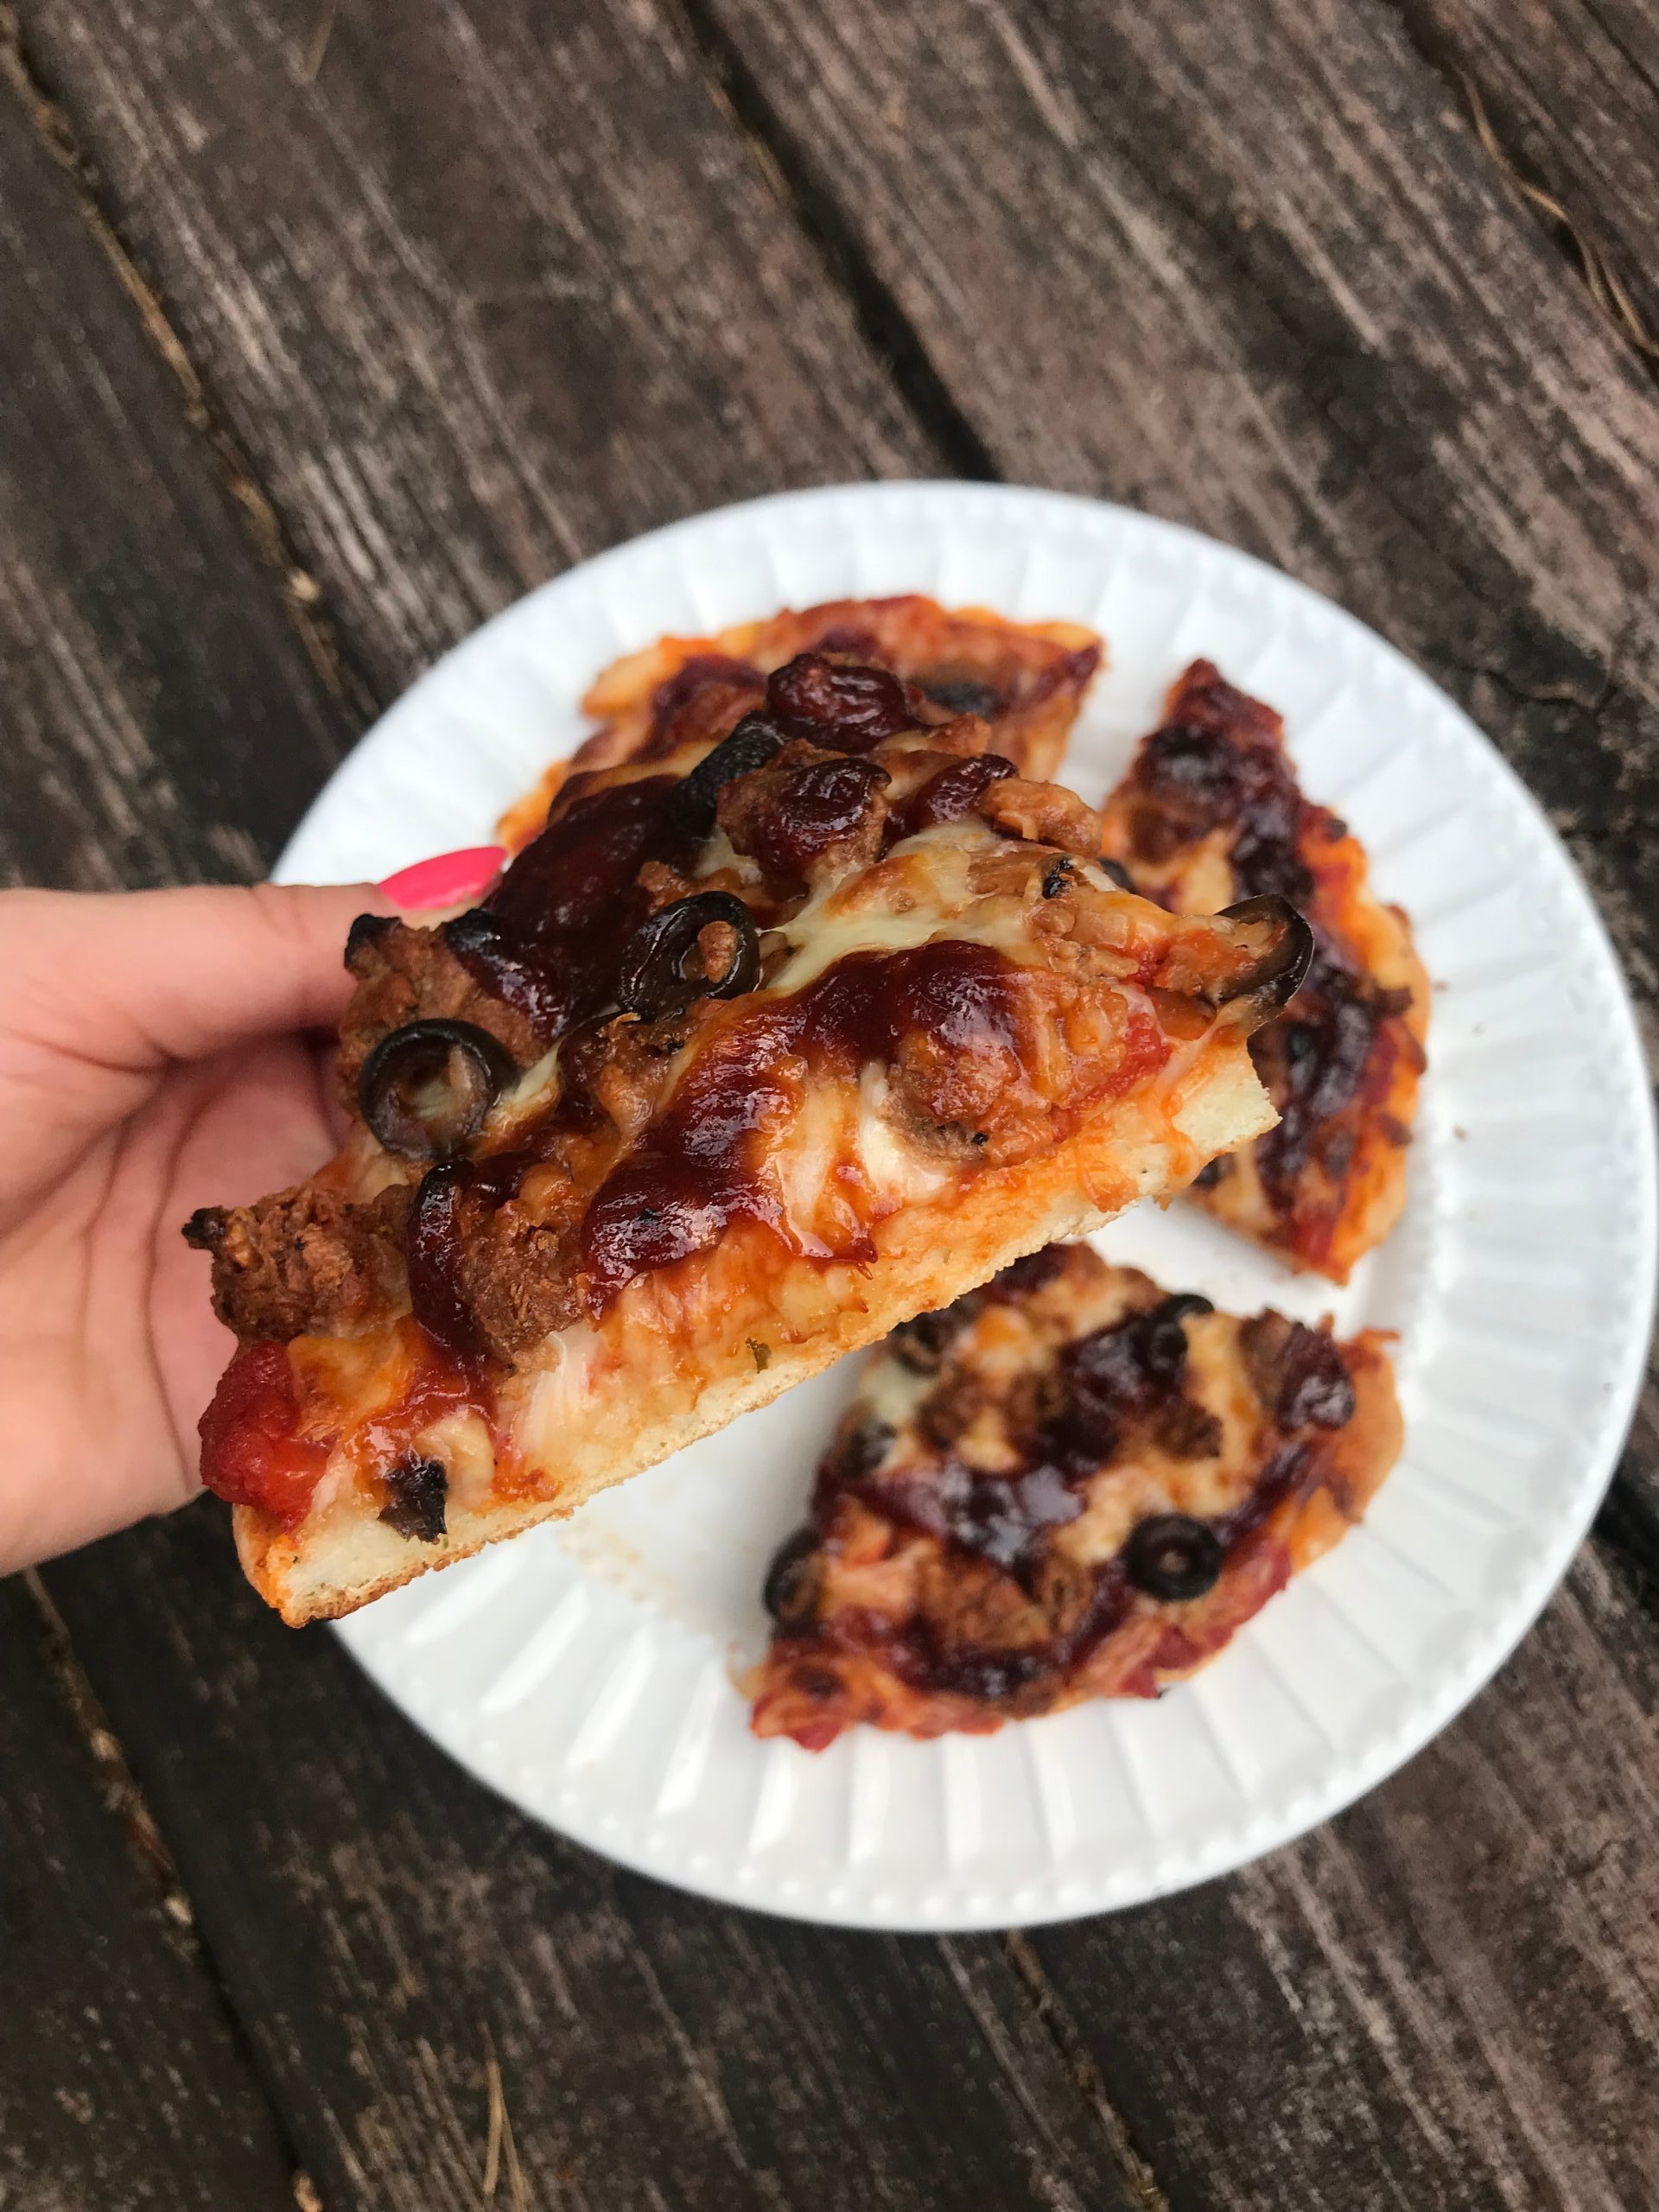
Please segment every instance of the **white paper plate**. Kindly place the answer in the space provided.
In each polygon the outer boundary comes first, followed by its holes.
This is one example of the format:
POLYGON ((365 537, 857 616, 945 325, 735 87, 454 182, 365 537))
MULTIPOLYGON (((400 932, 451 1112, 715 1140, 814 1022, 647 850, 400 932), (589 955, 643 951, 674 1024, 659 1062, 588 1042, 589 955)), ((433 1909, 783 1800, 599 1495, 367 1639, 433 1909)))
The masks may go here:
POLYGON ((531 594, 447 658, 385 715, 328 785, 283 857, 288 880, 365 878, 489 836, 499 811, 584 733, 575 701, 600 666, 665 631, 696 632, 833 596, 906 591, 1097 626, 1112 657, 1076 733, 1065 776, 1092 800, 1112 780, 1178 670, 1199 652, 1282 710, 1306 789, 1350 817, 1370 849, 1380 893, 1409 908, 1436 995, 1407 1217, 1344 1293, 1290 1274, 1198 1215, 1141 1208, 1101 1240, 1110 1255, 1247 1312, 1268 1300, 1295 1314, 1396 1329, 1408 1446, 1363 1528, 1268 1607, 1210 1669, 1155 1702, 1102 1703, 995 1734, 925 1744, 857 1730, 821 1756, 751 1737, 732 1674, 763 1646, 763 1566, 801 1514, 814 1461, 851 1384, 845 1368, 811 1382, 551 1528, 397 1592, 343 1624, 344 1641, 392 1700, 467 1767, 536 1816, 618 1860, 709 1895, 803 1917, 893 1929, 959 1929, 1033 1922, 1128 1904, 1231 1869, 1333 1813, 1396 1767, 1459 1710, 1516 1643, 1563 1571, 1604 1490, 1630 1414, 1649 1327, 1656 1241, 1653 1135, 1646 1076, 1619 970, 1586 893, 1538 809, 1471 723, 1401 656, 1334 606, 1251 559, 1177 527, 1105 505, 1038 491, 910 483, 785 494, 677 524, 599 557, 531 594))

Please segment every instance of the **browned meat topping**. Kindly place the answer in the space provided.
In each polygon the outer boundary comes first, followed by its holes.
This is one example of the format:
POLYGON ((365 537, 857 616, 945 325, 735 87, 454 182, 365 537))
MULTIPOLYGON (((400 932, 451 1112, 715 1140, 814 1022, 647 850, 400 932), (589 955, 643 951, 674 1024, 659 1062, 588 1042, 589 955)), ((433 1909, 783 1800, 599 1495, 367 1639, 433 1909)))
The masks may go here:
POLYGON ((1306 1327, 1270 1310, 1248 1322, 1241 1332, 1241 1344, 1257 1395, 1279 1427, 1290 1432, 1311 1424, 1327 1428, 1344 1427, 1356 1408, 1353 1386, 1338 1348, 1328 1332, 1306 1327))
POLYGON ((785 882, 814 881, 867 864, 878 855, 882 840, 888 772, 879 762, 795 742, 787 746, 773 763, 726 785, 720 794, 716 818, 736 850, 754 857, 770 875, 785 882))
POLYGON ((658 687, 652 701, 652 725, 645 757, 657 757, 691 742, 711 742, 725 735, 745 712, 758 703, 764 694, 765 678, 753 666, 718 654, 695 655, 658 687))
POLYGON ((1099 855, 1102 834, 1099 815, 1076 795, 1058 785, 1028 782, 1015 776, 990 784, 977 801, 977 812, 993 826, 1011 836, 1052 845, 1091 860, 1099 855))
POLYGON ((1135 1525, 1120 1554, 1099 1567, 1083 1567, 1054 1546, 1054 1534, 1080 1515, 1090 1481, 1116 1456, 1154 1445, 1179 1457, 1214 1458, 1224 1446, 1220 1420, 1186 1395, 1187 1323, 1210 1306, 1196 1296, 1156 1298, 1116 1325, 1063 1344, 1051 1364, 1000 1392, 980 1368, 953 1357, 957 1340, 989 1300, 1039 1294, 1066 1268, 1067 1248, 1056 1246, 1019 1262, 983 1290, 894 1334, 890 1344, 907 1367, 938 1377, 912 1417, 930 1455, 889 1464, 894 1433, 855 1408, 819 1471, 808 1527, 780 1553, 768 1591, 775 1618, 787 1635, 826 1637, 833 1649, 873 1649, 910 1686, 931 1693, 958 1693, 1016 1710, 1083 1659, 1123 1620, 1137 1589, 1174 1601, 1203 1594, 1229 1558, 1284 1501, 1318 1477, 1322 1464, 1308 1431, 1342 1426, 1353 1413, 1353 1382, 1332 1338, 1269 1312, 1247 1326, 1243 1347, 1268 1418, 1264 1454, 1255 1486, 1230 1511, 1206 1522, 1170 1513, 1135 1525), (897 1622, 870 1612, 821 1615, 824 1556, 874 1560, 920 1532, 941 1548, 920 1561, 914 1611, 897 1622), (972 1425, 1001 1395, 1002 1438, 1014 1447, 1014 1466, 976 1464, 972 1425))
POLYGON ((284 1340, 301 1333, 346 1330, 406 1302, 406 1283, 402 1235, 410 1193, 398 1184, 367 1203, 353 1204, 334 1192, 304 1186, 261 1200, 251 1207, 202 1209, 185 1225, 187 1241, 213 1255, 215 1312, 243 1338, 284 1340))

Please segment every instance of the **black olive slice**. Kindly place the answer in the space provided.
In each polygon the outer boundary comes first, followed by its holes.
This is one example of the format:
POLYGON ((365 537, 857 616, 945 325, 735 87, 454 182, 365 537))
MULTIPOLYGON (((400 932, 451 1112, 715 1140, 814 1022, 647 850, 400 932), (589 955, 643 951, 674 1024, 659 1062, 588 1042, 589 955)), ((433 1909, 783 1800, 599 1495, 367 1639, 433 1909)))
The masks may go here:
POLYGON ((763 1585, 763 1603, 772 1619, 785 1630, 804 1630, 810 1624, 815 1611, 820 1578, 813 1563, 818 1547, 817 1539, 811 1528, 803 1528, 787 1539, 774 1555, 763 1585))
POLYGON ((705 838, 715 827, 719 791, 724 785, 766 764, 782 747, 785 740, 773 724, 760 713, 750 713, 680 781, 665 802, 672 828, 690 836, 705 838))
POLYGON ((759 932, 747 904, 731 893, 714 891, 690 894, 659 910, 638 928, 623 950, 617 983, 617 1003, 622 1010, 649 1020, 683 1011, 699 996, 735 997, 754 988, 760 971, 759 932), (736 933, 736 948, 725 974, 715 979, 686 970, 696 955, 698 936, 709 925, 727 924, 736 933))
POLYGON ((1304 981, 1314 954, 1314 938, 1310 925, 1288 901, 1275 893, 1247 899, 1223 910, 1218 918, 1249 925, 1272 925, 1277 932, 1268 949, 1246 973, 1221 994, 1218 1003, 1235 1004, 1243 1001, 1263 1020, 1282 1010, 1304 981))
POLYGON ((1001 714, 1002 704, 1001 696, 991 686, 976 679, 965 678, 933 682, 922 679, 919 687, 930 701, 957 715, 974 714, 989 721, 1001 714))
POLYGON ((407 1451, 385 1471, 388 1503, 381 1510, 378 1518, 405 1538, 430 1544, 437 1541, 446 1534, 447 1473, 442 1463, 407 1451))
POLYGON ((1173 1513, 1151 1516, 1139 1523, 1130 1535, 1123 1554, 1129 1581, 1149 1595, 1165 1600, 1181 1601, 1201 1597, 1215 1586, 1224 1561, 1224 1548, 1212 1529, 1202 1522, 1173 1513))
POLYGON ((357 1090, 364 1119, 385 1148, 415 1160, 442 1160, 454 1157, 479 1129, 499 1095, 516 1078, 516 1066, 499 1041, 476 1025, 451 1019, 421 1019, 391 1032, 376 1045, 363 1065, 357 1090))
POLYGON ((1200 1294, 1186 1293, 1168 1294, 1151 1311, 1148 1318, 1180 1322, 1191 1317, 1212 1313, 1215 1310, 1212 1301, 1200 1294))

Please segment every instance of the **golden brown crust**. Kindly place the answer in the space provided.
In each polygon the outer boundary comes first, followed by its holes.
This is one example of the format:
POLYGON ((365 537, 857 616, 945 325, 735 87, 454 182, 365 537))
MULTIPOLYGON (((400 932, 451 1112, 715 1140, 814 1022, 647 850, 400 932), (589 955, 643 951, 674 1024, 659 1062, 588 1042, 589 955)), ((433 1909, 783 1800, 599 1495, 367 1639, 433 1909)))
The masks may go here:
POLYGON ((1105 856, 1127 868, 1137 888, 1176 912, 1211 913, 1268 892, 1288 897, 1313 924, 1319 948, 1307 982, 1282 1019, 1257 1037, 1255 1063, 1282 1118, 1278 1131, 1219 1167, 1193 1198, 1244 1234, 1338 1282, 1391 1230, 1404 1204, 1407 1149, 1423 1063, 1430 991, 1403 912, 1375 899, 1363 846, 1335 814, 1302 796, 1286 753, 1279 715, 1226 683, 1211 664, 1198 660, 1172 687, 1162 727, 1147 738, 1103 810, 1105 856))
POLYGON ((809 1529, 780 1555, 767 1594, 780 1624, 770 1655, 748 1681, 758 1733, 790 1735, 815 1750, 857 1721, 922 1735, 986 1728, 1100 1695, 1150 1695, 1211 1657, 1270 1596, 1359 1518, 1400 1448, 1401 1429, 1388 1359, 1374 1332, 1344 1344, 1269 1313, 1243 1322, 1190 1299, 1169 1300, 1142 1274, 1109 1268, 1082 1245, 1040 1251, 976 1295, 900 1330, 869 1362, 858 1397, 820 1470, 809 1529))

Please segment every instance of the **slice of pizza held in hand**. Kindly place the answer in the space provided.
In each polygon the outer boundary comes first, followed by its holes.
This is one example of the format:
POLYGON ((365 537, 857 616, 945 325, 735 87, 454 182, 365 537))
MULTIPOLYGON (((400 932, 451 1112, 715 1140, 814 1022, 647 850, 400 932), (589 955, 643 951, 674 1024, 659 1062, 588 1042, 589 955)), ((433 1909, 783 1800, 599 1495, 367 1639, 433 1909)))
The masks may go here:
POLYGON ((204 1209, 186 1232, 212 1253, 216 1308, 242 1342, 202 1424, 204 1479, 236 1506, 237 1541, 250 1579, 289 1621, 340 1614, 419 1573, 573 1508, 1052 1238, 1097 1224, 1140 1196, 1165 1194, 1271 1122, 1247 1039, 1296 985, 1312 949, 1307 927, 1283 904, 1236 919, 1179 918, 1121 891, 1098 867, 1100 819, 1070 792, 1018 775, 972 712, 921 727, 905 683, 872 664, 804 654, 771 675, 760 706, 713 747, 705 736, 566 779, 543 830, 475 908, 433 927, 364 917, 346 950, 359 987, 342 1025, 339 1077, 353 1124, 342 1152, 308 1183, 248 1207, 204 1209))
POLYGON ((985 724, 987 747, 1033 779, 1049 779, 1058 766, 1074 719, 1103 656, 1099 636, 1082 626, 1065 622, 1016 623, 982 608, 948 611, 930 598, 908 594, 879 599, 836 601, 777 614, 704 637, 669 636, 616 662, 600 676, 582 701, 584 710, 602 725, 569 761, 550 766, 535 790, 512 808, 499 826, 502 842, 515 851, 539 830, 552 798, 567 773, 670 756, 685 745, 717 743, 745 714, 765 706, 769 677, 806 654, 878 665, 899 676, 914 721, 936 727, 972 714, 985 724))
POLYGON ((1245 1320, 1216 1312, 1202 1296, 1166 1294, 1141 1272, 1107 1266, 1085 1245, 1056 1245, 1020 1260, 982 1289, 900 1328, 866 1365, 857 1395, 819 1470, 808 1526, 777 1555, 765 1594, 777 1626, 770 1652, 747 1681, 755 1731, 819 1750, 858 1722, 924 1736, 981 1731, 1103 1695, 1147 1696, 1193 1670, 1358 1517, 1396 1456, 1402 1434, 1389 1365, 1375 1332, 1345 1343, 1268 1311, 1245 1320))
POLYGON ((1281 716, 1227 683, 1210 662, 1196 661, 1171 690, 1163 725, 1146 739, 1104 810, 1104 854, 1142 893, 1179 913, 1214 912, 1263 894, 1286 898, 1312 923, 1317 947, 1306 979, 1282 1019, 1256 1034, 1252 1056, 1280 1118, 1264 1138, 1207 1169, 1192 1195, 1214 1214, 1300 1267, 1344 1283, 1356 1262, 1389 1233, 1404 1204, 1407 1148, 1424 1060, 1430 991, 1403 912, 1371 893, 1364 849, 1339 817, 1303 796, 1284 748, 1281 716))

